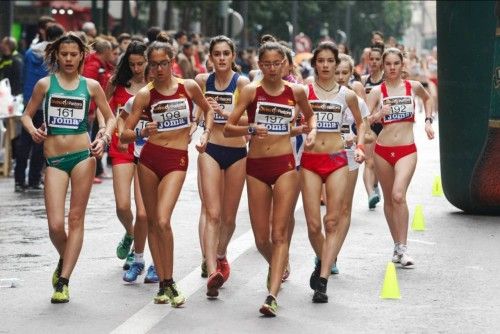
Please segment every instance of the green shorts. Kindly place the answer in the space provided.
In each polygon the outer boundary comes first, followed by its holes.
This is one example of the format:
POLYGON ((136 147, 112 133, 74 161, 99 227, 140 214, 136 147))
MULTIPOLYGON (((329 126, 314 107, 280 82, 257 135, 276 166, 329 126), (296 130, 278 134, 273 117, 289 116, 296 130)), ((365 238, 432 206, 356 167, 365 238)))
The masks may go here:
POLYGON ((59 156, 51 157, 46 159, 48 166, 56 168, 65 172, 69 175, 71 175, 71 172, 76 165, 82 161, 85 160, 91 156, 89 148, 84 150, 65 154, 59 156))

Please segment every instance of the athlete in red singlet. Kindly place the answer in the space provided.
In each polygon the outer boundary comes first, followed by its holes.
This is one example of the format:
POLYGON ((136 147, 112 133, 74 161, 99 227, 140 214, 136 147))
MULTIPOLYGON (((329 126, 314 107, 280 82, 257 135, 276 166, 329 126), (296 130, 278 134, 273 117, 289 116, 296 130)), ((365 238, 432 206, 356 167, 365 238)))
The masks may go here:
POLYGON ((374 118, 379 120, 385 125, 377 140, 374 159, 376 171, 384 193, 384 211, 394 243, 393 262, 406 266, 414 265, 414 261, 407 253, 408 211, 406 200, 406 193, 415 169, 417 160, 416 147, 414 143, 413 125, 415 117, 414 108, 414 95, 420 96, 425 105, 425 130, 429 139, 434 139, 434 132, 432 126, 432 100, 419 81, 402 80, 403 58, 401 51, 396 48, 389 48, 384 53, 382 57, 385 75, 385 80, 381 85, 373 88, 368 97, 368 107, 374 118))
POLYGON ((263 79, 259 82, 248 85, 243 88, 235 109, 227 121, 224 131, 225 136, 236 137, 250 134, 251 138, 247 160, 247 186, 250 216, 257 248, 271 267, 268 282, 269 294, 259 311, 266 316, 275 316, 277 311, 276 297, 279 291, 288 258, 288 225, 293 214, 292 208, 299 189, 299 176, 295 168, 295 161, 290 140, 291 123, 296 117, 296 105, 300 107, 308 126, 306 143, 308 147, 314 145, 316 133, 316 122, 304 91, 302 87, 282 81, 282 67, 285 61, 285 53, 280 43, 270 42, 262 45, 259 51, 259 66, 263 74, 263 79), (250 126, 237 125, 239 120, 246 109, 250 126), (272 216, 270 220, 270 209, 273 204, 272 216))
POLYGON ((126 121, 125 128, 120 138, 125 143, 133 142, 136 138, 135 127, 144 111, 150 120, 145 127, 149 139, 142 149, 138 167, 139 180, 148 219, 148 239, 151 252, 160 282, 158 294, 154 298, 155 303, 163 304, 170 302, 172 307, 177 307, 185 303, 185 298, 178 290, 173 279, 173 235, 171 227, 171 217, 185 178, 188 164, 188 155, 187 150, 193 129, 192 122, 192 106, 194 102, 203 110, 207 127, 196 147, 200 152, 204 152, 213 124, 213 111, 204 97, 200 88, 194 80, 181 80, 173 76, 171 63, 174 56, 171 45, 160 41, 155 41, 148 47, 147 54, 148 63, 155 79, 138 92, 133 103, 132 112, 126 121))

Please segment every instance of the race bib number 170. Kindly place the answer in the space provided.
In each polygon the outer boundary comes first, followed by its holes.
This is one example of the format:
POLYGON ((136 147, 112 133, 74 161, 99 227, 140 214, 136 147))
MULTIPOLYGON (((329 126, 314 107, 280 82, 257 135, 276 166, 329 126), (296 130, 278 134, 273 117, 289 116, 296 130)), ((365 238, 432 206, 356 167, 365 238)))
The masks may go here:
POLYGON ((341 105, 327 101, 321 101, 310 101, 310 105, 316 116, 317 120, 317 126, 318 132, 339 132, 343 115, 342 114, 342 109, 341 105))

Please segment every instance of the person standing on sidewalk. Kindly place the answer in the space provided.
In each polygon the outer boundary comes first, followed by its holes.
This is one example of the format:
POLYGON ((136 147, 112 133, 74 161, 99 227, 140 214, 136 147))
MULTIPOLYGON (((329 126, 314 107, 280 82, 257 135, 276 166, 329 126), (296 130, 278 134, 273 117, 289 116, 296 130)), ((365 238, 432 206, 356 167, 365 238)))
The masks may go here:
POLYGON ((24 127, 31 135, 34 141, 38 143, 44 142, 44 152, 48 165, 45 178, 45 203, 51 241, 59 253, 60 259, 52 278, 54 292, 51 299, 51 303, 65 303, 69 301, 69 279, 78 259, 83 242, 85 214, 95 172, 95 157, 102 156, 105 146, 109 144, 114 124, 114 119, 102 88, 95 80, 80 76, 87 47, 78 37, 72 34, 66 34, 47 46, 45 60, 52 74, 38 81, 21 120, 24 127), (90 142, 87 131, 89 102, 93 99, 102 112, 106 122, 106 128, 102 137, 90 142), (44 122, 38 129, 33 125, 33 116, 43 102, 44 122), (71 193, 67 234, 65 227, 65 203, 68 186, 71 181, 71 193))
POLYGON ((417 161, 417 151, 414 141, 413 127, 415 119, 415 95, 421 98, 424 104, 425 120, 425 129, 428 139, 434 139, 434 131, 432 127, 432 99, 419 81, 402 80, 403 56, 400 50, 396 48, 387 48, 382 56, 385 78, 381 85, 373 88, 368 97, 368 107, 371 112, 373 119, 378 120, 383 124, 383 128, 378 137, 374 150, 374 157, 375 167, 382 189, 384 197, 384 212, 394 243, 394 248, 392 261, 405 267, 413 265, 415 261, 407 254, 407 240, 409 215, 406 199, 406 193, 414 173, 417 161))
MULTIPOLYGON (((35 143, 26 129, 22 128, 20 136, 17 142, 16 159, 14 172, 15 182, 15 192, 23 192, 25 189, 26 168, 29 161, 28 189, 37 190, 42 190, 41 181, 41 174, 44 163, 43 150, 43 144, 35 143)), ((44 33, 48 41, 42 41, 34 45, 27 50, 24 57, 23 100, 25 104, 30 100, 35 84, 41 79, 48 75, 48 71, 44 63, 45 50, 48 44, 64 34, 64 30, 62 26, 58 24, 54 24, 47 27, 44 33)), ((43 112, 40 108, 35 114, 33 118, 34 127, 39 128, 43 122, 43 112)))

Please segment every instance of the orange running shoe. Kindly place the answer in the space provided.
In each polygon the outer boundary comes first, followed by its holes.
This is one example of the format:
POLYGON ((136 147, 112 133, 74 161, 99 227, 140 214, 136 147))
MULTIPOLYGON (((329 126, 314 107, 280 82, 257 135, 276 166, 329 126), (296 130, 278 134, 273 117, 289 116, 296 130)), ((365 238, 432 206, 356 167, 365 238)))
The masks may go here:
POLYGON ((221 259, 217 259, 217 271, 221 273, 225 282, 227 281, 230 275, 230 266, 228 262, 226 257, 225 257, 221 259))
POLYGON ((214 298, 218 297, 219 294, 218 289, 223 286, 224 280, 224 279, 222 275, 219 271, 216 271, 209 276, 207 283, 207 290, 206 294, 208 298, 214 298))

